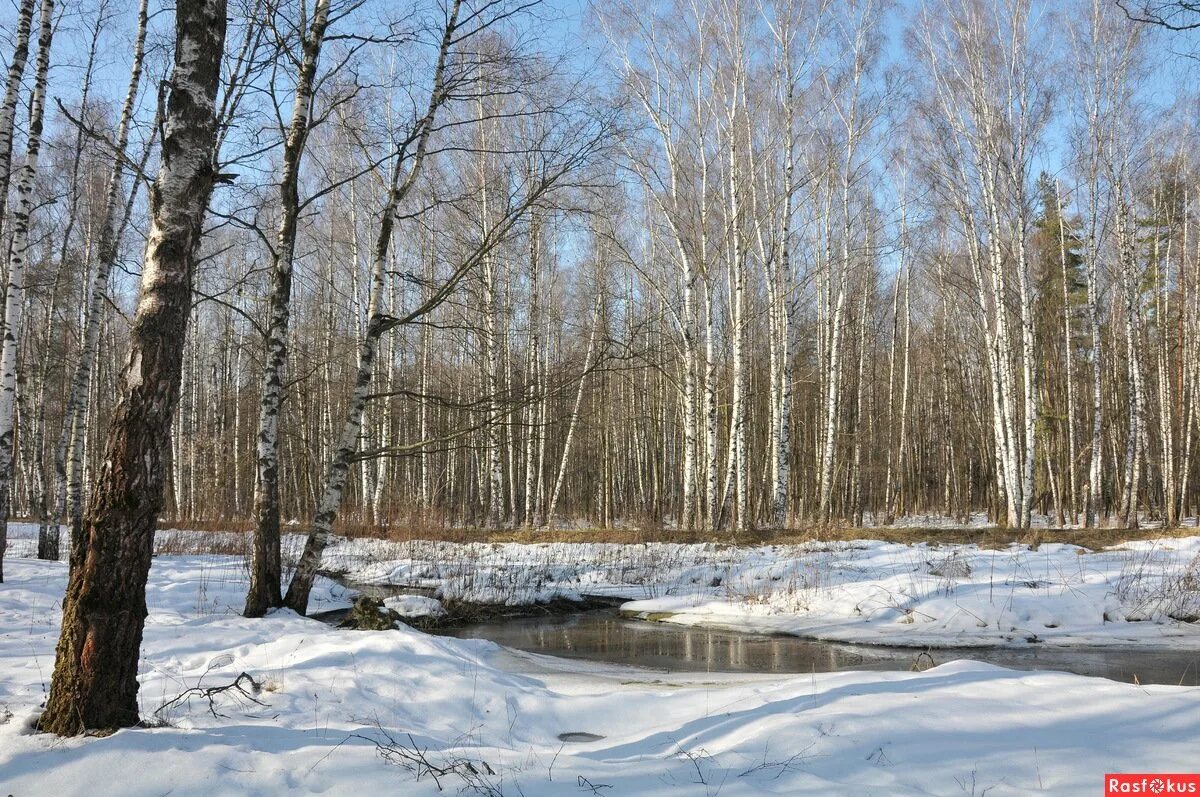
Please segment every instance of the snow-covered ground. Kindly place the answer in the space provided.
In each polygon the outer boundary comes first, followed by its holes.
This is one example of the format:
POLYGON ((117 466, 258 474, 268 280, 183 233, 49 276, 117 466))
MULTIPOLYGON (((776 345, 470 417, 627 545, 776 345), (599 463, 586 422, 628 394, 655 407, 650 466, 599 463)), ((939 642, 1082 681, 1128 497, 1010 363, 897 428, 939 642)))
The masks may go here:
MULTIPOLYGON (((506 795, 827 795, 1100 794, 1105 771, 1179 771, 1193 768, 1200 732, 1197 688, 1128 685, 1066 674, 1017 672, 980 664, 952 663, 920 673, 849 672, 784 678, 679 676, 512 654, 490 643, 434 637, 413 630, 343 631, 285 612, 254 621, 235 615, 245 591, 244 568, 238 556, 157 556, 151 570, 141 684, 142 713, 163 727, 124 730, 105 738, 59 739, 29 732, 49 686, 66 565, 10 557, 0 595, 0 794, 47 795, 405 794, 436 795, 435 769, 444 791, 506 795), (231 684, 243 671, 262 687, 213 698, 175 699, 191 688, 231 684)), ((317 587, 325 606, 345 601, 334 586, 325 581, 317 587)))
MULTIPOLYGON (((836 641, 927 647, 1011 645, 1145 645, 1200 650, 1200 535, 1131 541, 1100 551, 1056 543, 985 548, 972 544, 907 544, 867 540, 745 547, 712 544, 472 543, 335 538, 323 557, 325 569, 354 584, 410 588, 432 593, 438 600, 410 599, 395 607, 403 616, 437 615, 446 601, 523 605, 588 595, 626 598, 625 613, 666 622, 790 634, 836 641)), ((237 552, 246 549, 247 535, 162 531, 155 540, 159 553, 237 552)), ((33 526, 16 526, 9 555, 32 556, 36 547, 33 526)), ((286 558, 294 558, 304 544, 301 535, 288 535, 284 542, 286 558)))
POLYGON ((1128 542, 1099 552, 1065 544, 1013 545, 998 549, 959 544, 937 545, 861 541, 739 548, 709 544, 464 544, 422 541, 339 540, 327 551, 326 564, 355 583, 431 588, 442 599, 518 605, 580 595, 607 595, 629 598, 625 612, 676 623, 793 634, 840 641, 931 647, 1043 644, 1090 644, 1149 645, 1200 648, 1200 536, 1128 542))
POLYGON ((726 626, 848 642, 939 647, 1022 644, 1087 645, 1108 644, 1200 648, 1200 537, 1129 542, 1097 553, 1063 544, 1043 544, 1035 550, 1017 543, 1002 549, 981 549, 973 545, 929 546, 864 541, 787 556, 750 556, 727 575, 714 577, 714 586, 627 603, 624 612, 684 624, 726 626))

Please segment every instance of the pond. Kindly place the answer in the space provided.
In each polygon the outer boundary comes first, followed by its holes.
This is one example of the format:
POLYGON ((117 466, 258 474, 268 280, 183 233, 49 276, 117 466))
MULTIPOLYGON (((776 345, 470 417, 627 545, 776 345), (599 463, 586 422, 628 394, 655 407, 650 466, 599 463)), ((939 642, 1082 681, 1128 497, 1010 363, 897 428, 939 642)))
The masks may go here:
POLYGON ((751 673, 802 673, 847 670, 911 670, 964 658, 1016 669, 1063 671, 1124 682, 1200 686, 1200 652, 1138 647, 1048 647, 934 649, 925 654, 916 649, 834 643, 792 637, 690 627, 621 618, 614 608, 566 614, 508 618, 447 628, 436 632, 454 637, 486 639, 514 649, 555 656, 676 671, 751 673))

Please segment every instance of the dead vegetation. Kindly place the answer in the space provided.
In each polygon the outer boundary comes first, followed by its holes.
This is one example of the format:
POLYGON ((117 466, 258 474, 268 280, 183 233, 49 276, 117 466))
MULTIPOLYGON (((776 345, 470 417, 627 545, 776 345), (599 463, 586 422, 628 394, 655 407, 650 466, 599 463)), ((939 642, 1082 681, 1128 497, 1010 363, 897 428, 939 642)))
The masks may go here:
POLYGON ((446 754, 419 744, 411 733, 406 733, 402 739, 386 730, 381 724, 376 724, 373 736, 358 734, 352 735, 374 745, 380 758, 385 762, 409 771, 418 782, 426 777, 432 779, 438 791, 444 791, 452 784, 456 786, 459 793, 472 793, 492 797, 505 797, 497 779, 497 772, 484 760, 446 754))
POLYGON ((262 707, 267 705, 256 697, 263 691, 264 685, 246 672, 242 672, 229 683, 212 686, 204 686, 204 679, 214 671, 216 665, 209 668, 199 680, 196 686, 188 689, 159 706, 152 715, 157 724, 166 725, 173 710, 180 708, 189 709, 193 700, 205 701, 208 710, 214 718, 224 718, 228 716, 218 711, 218 707, 222 701, 227 700, 242 708, 252 705, 262 707))
MULTIPOLYGON (((476 527, 446 527, 428 523, 386 527, 355 523, 338 524, 336 534, 351 539, 364 538, 400 542, 423 540, 457 543, 600 543, 623 544, 668 543, 709 543, 734 546, 784 545, 819 542, 848 542, 867 539, 906 544, 975 544, 982 548, 1003 548, 1016 542, 1034 548, 1047 543, 1069 544, 1096 550, 1135 540, 1192 536, 1198 533, 1196 528, 1057 528, 1011 529, 999 527, 818 527, 752 530, 735 536, 727 532, 714 533, 659 527, 520 529, 488 529, 476 527)), ((210 553, 240 555, 248 553, 250 524, 244 521, 190 521, 177 519, 163 522, 156 537, 156 552, 162 554, 210 553)))

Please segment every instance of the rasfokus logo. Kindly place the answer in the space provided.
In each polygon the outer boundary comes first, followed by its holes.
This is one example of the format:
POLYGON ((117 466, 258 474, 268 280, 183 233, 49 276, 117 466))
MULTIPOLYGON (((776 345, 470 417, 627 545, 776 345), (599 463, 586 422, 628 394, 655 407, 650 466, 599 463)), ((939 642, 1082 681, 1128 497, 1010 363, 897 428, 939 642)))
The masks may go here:
POLYGON ((1115 774, 1105 774, 1105 797, 1111 797, 1117 795, 1200 795, 1200 774, 1162 773, 1133 773, 1115 774))

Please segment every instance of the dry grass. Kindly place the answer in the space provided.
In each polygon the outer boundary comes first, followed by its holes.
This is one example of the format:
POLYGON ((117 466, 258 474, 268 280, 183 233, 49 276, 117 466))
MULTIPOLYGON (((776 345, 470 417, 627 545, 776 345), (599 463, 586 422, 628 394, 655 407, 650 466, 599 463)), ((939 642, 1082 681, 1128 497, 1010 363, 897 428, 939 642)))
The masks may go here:
MULTIPOLYGON (((401 542, 428 540, 458 543, 480 542, 499 543, 599 543, 636 544, 665 542, 684 543, 713 543, 722 545, 747 546, 820 542, 844 542, 867 539, 908 544, 975 544, 983 548, 1002 548, 1014 543, 1027 544, 1034 548, 1044 543, 1066 543, 1097 550, 1132 540, 1191 536, 1198 533, 1195 528, 1149 528, 1139 529, 1117 528, 1081 529, 1043 528, 1028 530, 997 528, 898 527, 849 527, 762 529, 735 536, 727 532, 717 534, 657 527, 583 528, 537 530, 525 529, 488 529, 477 527, 449 527, 431 522, 417 522, 387 527, 348 522, 337 524, 337 534, 349 538, 367 538, 401 542)), ((241 554, 246 548, 241 536, 252 529, 251 521, 203 521, 172 519, 160 522, 160 530, 183 529, 206 532, 225 532, 219 541, 213 540, 222 553, 241 554)), ((304 526, 287 526, 284 533, 305 531, 304 526)), ((173 548, 168 540, 165 547, 173 548)))
MULTIPOLYGON (((739 535, 728 532, 710 533, 649 526, 645 527, 526 529, 488 529, 480 527, 449 527, 434 520, 420 519, 386 527, 356 522, 337 523, 336 534, 348 538, 366 538, 402 542, 426 540, 460 543, 478 542, 531 544, 560 542, 633 544, 654 543, 711 543, 740 546, 821 542, 844 542, 866 539, 909 544, 976 544, 984 548, 1001 548, 1013 543, 1023 543, 1035 548, 1044 543, 1066 543, 1096 550, 1133 540, 1194 536, 1200 533, 1197 528, 1130 528, 1110 527, 1096 529, 1040 528, 1025 530, 990 527, 802 527, 775 529, 759 529, 739 535)), ((203 520, 171 518, 159 521, 160 532, 179 529, 226 534, 219 543, 223 553, 243 553, 242 536, 253 529, 252 520, 203 520)), ((283 527, 283 533, 303 533, 307 528, 302 524, 283 527)), ((31 519, 14 518, 13 522, 37 522, 31 519)), ((160 533, 158 547, 162 547, 164 535, 160 533)), ((176 544, 168 539, 167 548, 176 544)))
POLYGON ((159 529, 155 536, 154 553, 162 555, 214 554, 248 556, 250 552, 250 536, 248 531, 236 531, 204 529, 182 531, 174 527, 159 529))
POLYGON ((909 544, 921 543, 940 544, 975 544, 983 548, 1002 548, 1014 543, 1022 543, 1034 548, 1044 543, 1059 543, 1076 545, 1095 550, 1134 540, 1194 536, 1198 531, 1194 528, 1180 528, 1174 529, 1152 528, 1139 529, 1117 528, 1084 529, 1062 528, 1010 529, 993 527, 985 528, 924 528, 920 527, 904 528, 877 527, 859 528, 839 528, 798 530, 781 530, 760 533, 744 544, 785 544, 816 541, 847 541, 866 539, 909 544))

